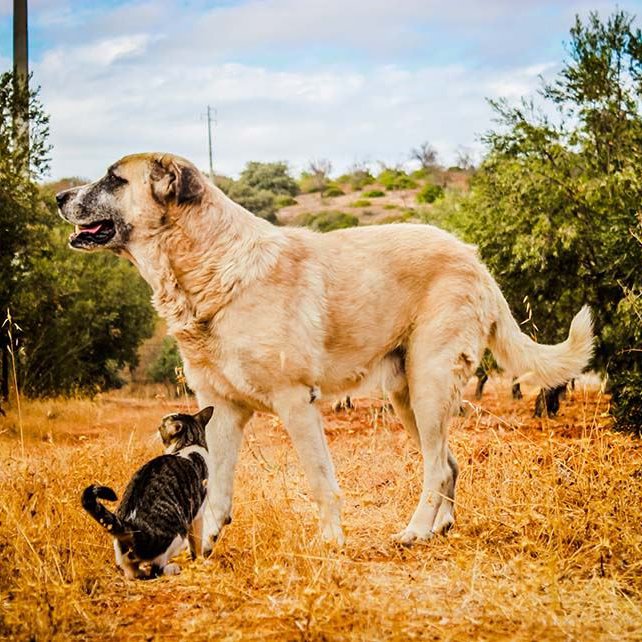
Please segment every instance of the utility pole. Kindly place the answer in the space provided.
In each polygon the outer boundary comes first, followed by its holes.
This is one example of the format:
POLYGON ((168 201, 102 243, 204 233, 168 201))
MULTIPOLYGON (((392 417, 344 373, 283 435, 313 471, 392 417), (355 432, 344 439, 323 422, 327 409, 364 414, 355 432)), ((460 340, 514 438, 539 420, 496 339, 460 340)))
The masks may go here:
MULTIPOLYGON (((28 178, 29 166, 29 87, 27 13, 27 0, 14 0, 13 5, 13 94, 12 117, 17 169, 24 177, 28 178)), ((10 335, 2 329, 0 333, 0 398, 6 403, 9 399, 9 346, 10 335)), ((0 407, 0 414, 4 413, 0 407)))
POLYGON ((213 156, 212 149, 212 131, 211 127, 212 123, 212 119, 211 112, 214 111, 214 122, 216 125, 216 110, 212 110, 208 104, 207 109, 207 116, 208 138, 209 163, 209 167, 210 181, 214 184, 213 156))
POLYGON ((13 0, 13 61, 14 83, 14 111, 13 115, 15 136, 21 164, 23 164, 23 171, 28 172, 29 164, 29 83, 28 48, 28 0, 13 0))

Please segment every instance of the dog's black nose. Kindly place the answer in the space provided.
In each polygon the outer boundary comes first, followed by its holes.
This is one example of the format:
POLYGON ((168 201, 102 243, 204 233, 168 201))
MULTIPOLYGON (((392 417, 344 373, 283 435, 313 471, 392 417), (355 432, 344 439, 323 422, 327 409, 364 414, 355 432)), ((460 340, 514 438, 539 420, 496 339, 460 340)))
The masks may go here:
POLYGON ((56 201, 59 209, 63 209, 62 208, 67 199, 69 195, 68 191, 61 191, 56 194, 56 201))

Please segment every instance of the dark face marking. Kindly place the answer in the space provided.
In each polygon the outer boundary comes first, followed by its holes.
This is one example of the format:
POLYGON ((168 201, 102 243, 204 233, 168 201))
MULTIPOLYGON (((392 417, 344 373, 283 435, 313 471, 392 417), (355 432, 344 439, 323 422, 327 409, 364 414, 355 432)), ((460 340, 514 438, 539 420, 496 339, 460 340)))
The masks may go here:
POLYGON ((127 180, 118 174, 116 166, 111 166, 104 177, 89 185, 74 188, 58 193, 56 197, 61 217, 76 226, 75 232, 70 235, 69 244, 73 248, 87 251, 100 248, 116 250, 123 248, 126 244, 131 232, 131 226, 126 223, 118 205, 118 195, 127 184, 127 180))

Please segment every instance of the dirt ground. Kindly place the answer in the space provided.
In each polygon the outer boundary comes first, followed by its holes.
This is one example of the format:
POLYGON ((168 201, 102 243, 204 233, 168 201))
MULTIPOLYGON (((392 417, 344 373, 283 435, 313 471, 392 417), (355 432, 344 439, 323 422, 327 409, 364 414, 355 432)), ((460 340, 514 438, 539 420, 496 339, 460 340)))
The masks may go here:
POLYGON ((482 401, 464 403, 465 413, 453 421, 450 440, 461 467, 455 529, 448 535, 409 549, 397 547, 389 538, 409 520, 420 490, 420 456, 400 425, 378 398, 358 400, 356 409, 333 414, 325 401, 327 433, 344 496, 345 549, 326 548, 317 537, 315 512, 298 462, 279 420, 260 414, 249 424, 237 474, 233 518, 209 559, 192 562, 182 553, 180 575, 146 582, 126 581, 115 567, 110 539, 79 507, 81 489, 93 481, 113 486, 120 494, 134 470, 161 450, 154 433, 160 417, 181 404, 152 394, 136 399, 123 392, 95 399, 22 403, 20 417, 14 404, 0 421, 0 638, 11 640, 176 640, 426 640, 641 640, 642 636, 642 448, 639 440, 609 430, 608 401, 597 388, 580 386, 563 404, 559 418, 539 420, 531 417, 534 389, 521 401, 512 401, 508 382, 492 378, 482 401))

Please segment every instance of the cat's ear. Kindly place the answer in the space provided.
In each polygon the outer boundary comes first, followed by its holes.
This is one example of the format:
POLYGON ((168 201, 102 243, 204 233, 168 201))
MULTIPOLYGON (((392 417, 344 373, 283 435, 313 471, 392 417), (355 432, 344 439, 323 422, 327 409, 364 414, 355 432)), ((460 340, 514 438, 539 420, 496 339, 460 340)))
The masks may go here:
POLYGON ((203 409, 198 413, 194 417, 195 421, 203 428, 205 428, 210 420, 212 416, 213 412, 213 406, 208 406, 203 409))

